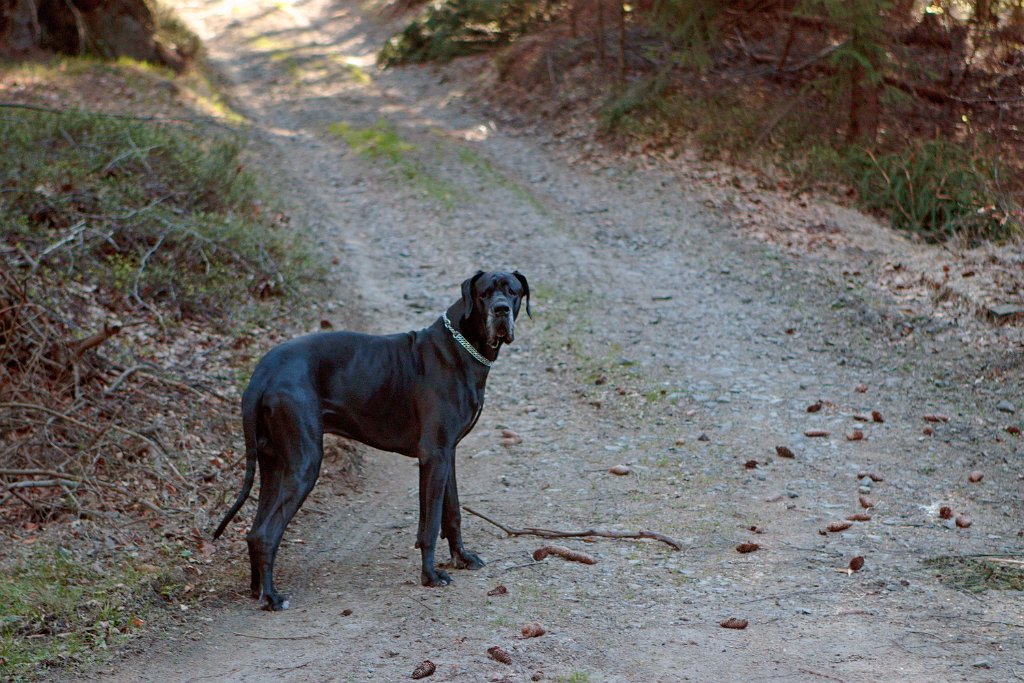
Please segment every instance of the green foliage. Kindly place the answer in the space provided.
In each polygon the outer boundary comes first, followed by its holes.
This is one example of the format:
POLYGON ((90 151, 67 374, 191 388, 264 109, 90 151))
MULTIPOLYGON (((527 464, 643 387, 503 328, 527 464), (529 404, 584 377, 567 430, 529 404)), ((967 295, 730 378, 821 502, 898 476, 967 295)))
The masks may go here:
POLYGON ((874 83, 880 82, 888 62, 887 52, 888 36, 886 30, 886 11, 890 9, 892 3, 888 0, 861 0, 855 3, 844 0, 802 0, 795 13, 811 17, 827 18, 835 28, 848 37, 832 55, 831 60, 838 70, 839 77, 846 77, 857 67, 862 68, 870 81, 874 83))
POLYGON ((14 110, 0 120, 0 215, 3 242, 32 256, 49 282, 73 279, 96 287, 103 303, 115 309, 156 303, 171 309, 180 318, 226 315, 252 296, 278 295, 310 270, 308 253, 283 228, 283 217, 266 211, 255 177, 243 166, 240 141, 230 133, 198 126, 150 122, 78 111, 61 113, 14 110))
POLYGON ((987 163, 976 158, 964 146, 942 141, 925 141, 895 152, 876 155, 858 148, 850 156, 846 169, 859 190, 860 201, 865 208, 887 212, 894 227, 916 233, 930 240, 943 240, 956 235, 971 241, 982 239, 1001 240, 1020 230, 999 208, 1000 200, 995 190, 991 170, 987 163))
POLYGON ((599 123, 603 132, 608 133, 620 128, 628 127, 636 117, 644 115, 656 110, 667 111, 668 107, 663 98, 668 84, 667 70, 655 76, 637 79, 628 84, 625 88, 608 99, 599 112, 599 123))
POLYGON ((456 57, 475 53, 512 41, 539 19, 539 3, 529 0, 435 0, 401 31, 390 38, 378 55, 378 61, 383 67, 431 61, 446 62, 456 57))
POLYGON ((143 606, 130 600, 147 578, 129 563, 120 563, 116 572, 86 565, 61 548, 54 551, 33 553, 0 572, 0 637, 0 674, 17 678, 29 675, 43 666, 59 664, 88 656, 96 657, 137 628, 136 617, 143 606))
POLYGON ((710 53, 717 45, 720 39, 717 19, 733 5, 742 5, 738 2, 721 2, 714 0, 655 0, 652 10, 653 25, 656 30, 667 36, 675 50, 676 61, 685 66, 707 66, 710 62, 710 53))

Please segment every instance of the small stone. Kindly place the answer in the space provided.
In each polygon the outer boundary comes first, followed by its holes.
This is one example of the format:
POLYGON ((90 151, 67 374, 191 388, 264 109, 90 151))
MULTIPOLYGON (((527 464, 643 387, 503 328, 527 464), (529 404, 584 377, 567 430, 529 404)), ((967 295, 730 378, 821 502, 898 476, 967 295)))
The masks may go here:
POLYGON ((872 477, 866 475, 860 479, 859 484, 861 486, 870 488, 873 483, 872 477))
POLYGON ((858 492, 862 494, 868 494, 872 491, 871 490, 870 486, 863 486, 863 485, 858 487, 858 492))
POLYGON ((941 522, 942 526, 946 528, 951 530, 956 529, 956 524, 954 520, 950 519, 946 519, 941 522))
POLYGON ((991 662, 985 659, 980 659, 975 661, 972 665, 973 667, 978 668, 990 669, 992 667, 991 662))
POLYGON ((1015 413, 1016 409, 1014 405, 1010 402, 1006 400, 1001 400, 1003 401, 998 402, 996 406, 997 410, 1008 413, 1015 413))

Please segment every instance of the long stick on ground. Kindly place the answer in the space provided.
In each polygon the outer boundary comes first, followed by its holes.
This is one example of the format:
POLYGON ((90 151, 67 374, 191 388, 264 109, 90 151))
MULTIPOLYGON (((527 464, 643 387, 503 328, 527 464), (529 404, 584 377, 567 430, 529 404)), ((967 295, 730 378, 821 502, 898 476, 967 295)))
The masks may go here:
POLYGON ((546 538, 561 538, 594 536, 611 538, 642 539, 646 538, 663 542, 677 550, 682 550, 682 543, 664 534, 647 530, 640 530, 635 532, 619 530, 599 529, 592 529, 581 531, 568 531, 554 530, 530 527, 520 529, 509 527, 474 510, 467 506, 462 506, 463 510, 496 526, 510 536, 531 535, 546 538))

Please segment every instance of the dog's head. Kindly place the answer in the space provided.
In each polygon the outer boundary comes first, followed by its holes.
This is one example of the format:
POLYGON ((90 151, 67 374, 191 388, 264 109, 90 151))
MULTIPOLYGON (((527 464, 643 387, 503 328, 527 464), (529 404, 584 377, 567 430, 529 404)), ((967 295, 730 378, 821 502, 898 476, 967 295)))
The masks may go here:
POLYGON ((514 340, 515 321, 519 313, 521 305, 524 301, 527 314, 531 318, 529 285, 526 277, 517 271, 511 273, 479 271, 462 283, 463 318, 469 320, 475 319, 482 323, 487 345, 495 349, 502 343, 511 344, 514 340))

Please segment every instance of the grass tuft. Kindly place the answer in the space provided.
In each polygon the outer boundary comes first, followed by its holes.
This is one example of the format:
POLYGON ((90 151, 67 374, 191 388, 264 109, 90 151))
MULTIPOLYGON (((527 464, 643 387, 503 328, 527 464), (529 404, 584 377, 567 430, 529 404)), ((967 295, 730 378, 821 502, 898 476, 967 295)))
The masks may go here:
POLYGON ((925 565, 937 571, 935 576, 941 583, 958 590, 977 593, 992 589, 999 590, 1024 590, 1024 562, 1013 558, 956 556, 942 556, 925 560, 925 565))
POLYGON ((85 660, 99 658, 140 628, 145 607, 138 596, 148 593, 151 598, 157 598, 156 592, 141 589, 155 578, 135 568, 131 562, 118 563, 115 574, 109 568, 101 570, 76 559, 66 549, 58 548, 52 551, 36 552, 7 567, 0 577, 0 603, 3 607, 0 624, 0 671, 14 679, 33 675, 45 667, 64 666, 85 660))

